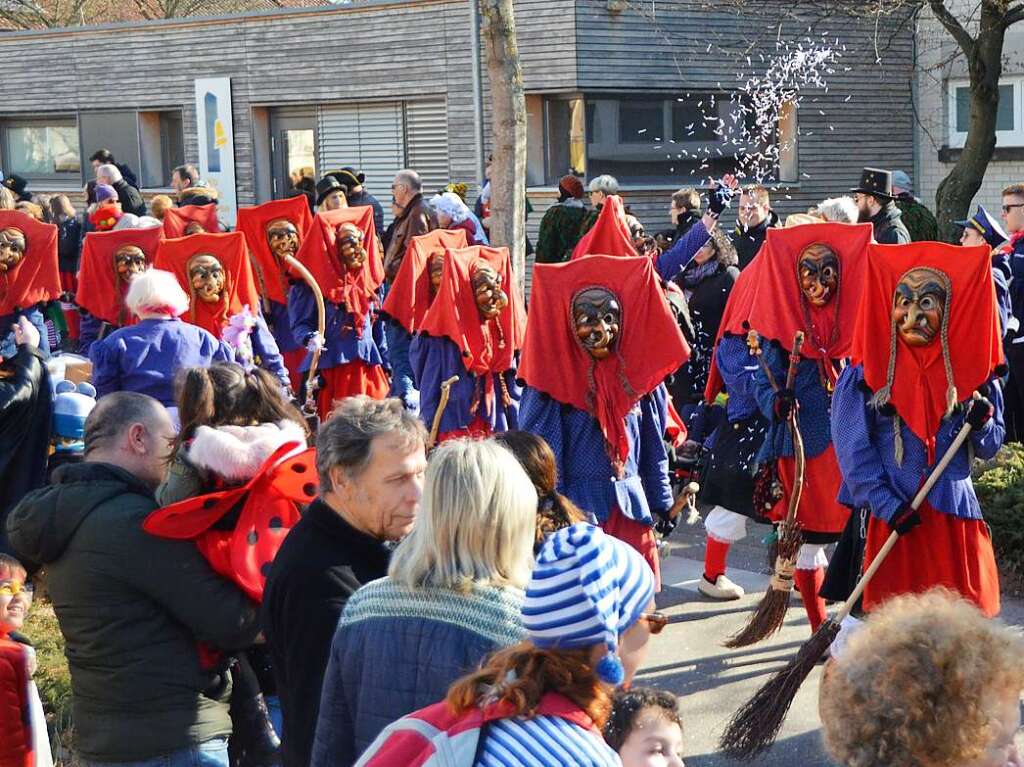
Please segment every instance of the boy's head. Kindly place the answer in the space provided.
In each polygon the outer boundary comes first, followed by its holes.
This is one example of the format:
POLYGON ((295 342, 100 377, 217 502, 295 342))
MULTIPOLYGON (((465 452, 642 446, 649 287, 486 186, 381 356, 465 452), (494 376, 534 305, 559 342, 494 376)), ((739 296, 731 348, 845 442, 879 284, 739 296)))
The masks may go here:
POLYGON ((618 752, 624 767, 683 767, 682 752, 683 747, 682 724, 676 696, 669 692, 650 688, 634 688, 618 693, 614 700, 612 713, 604 729, 604 736, 609 745, 618 752))
POLYGON ((6 554, 0 553, 0 636, 4 636, 10 632, 20 630, 27 616, 31 601, 31 591, 26 586, 27 571, 18 560, 6 554))

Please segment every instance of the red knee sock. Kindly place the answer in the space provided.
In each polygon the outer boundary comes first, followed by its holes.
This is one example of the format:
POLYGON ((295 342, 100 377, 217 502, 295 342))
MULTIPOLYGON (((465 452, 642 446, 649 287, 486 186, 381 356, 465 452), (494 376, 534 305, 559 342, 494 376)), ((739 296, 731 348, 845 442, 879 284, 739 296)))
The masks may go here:
POLYGON ((794 578, 795 584, 801 595, 811 627, 812 633, 817 631, 826 618, 826 607, 825 600, 817 595, 824 583, 824 568, 819 567, 813 570, 807 569, 796 569, 794 578))
POLYGON ((719 576, 724 574, 726 570, 726 561, 731 544, 719 541, 709 536, 707 537, 706 546, 704 576, 707 581, 714 584, 719 576))

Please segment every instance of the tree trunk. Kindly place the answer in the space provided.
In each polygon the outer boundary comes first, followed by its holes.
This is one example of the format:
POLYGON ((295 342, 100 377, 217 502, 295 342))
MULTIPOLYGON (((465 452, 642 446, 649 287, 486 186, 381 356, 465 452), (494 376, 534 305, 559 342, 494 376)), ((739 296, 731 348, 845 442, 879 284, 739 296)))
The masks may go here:
POLYGON ((998 84, 1001 75, 1004 34, 1002 12, 995 8, 993 0, 983 0, 980 29, 973 46, 965 52, 969 69, 971 97, 969 126, 965 144, 955 165, 939 185, 936 194, 936 214, 941 238, 954 243, 956 230, 953 221, 968 218, 971 204, 981 185, 996 144, 996 121, 999 98, 998 84))
POLYGON ((527 123, 522 71, 518 50, 512 0, 479 0, 492 104, 492 136, 493 158, 491 169, 490 239, 494 246, 508 246, 517 280, 521 289, 525 281, 526 128, 527 123))

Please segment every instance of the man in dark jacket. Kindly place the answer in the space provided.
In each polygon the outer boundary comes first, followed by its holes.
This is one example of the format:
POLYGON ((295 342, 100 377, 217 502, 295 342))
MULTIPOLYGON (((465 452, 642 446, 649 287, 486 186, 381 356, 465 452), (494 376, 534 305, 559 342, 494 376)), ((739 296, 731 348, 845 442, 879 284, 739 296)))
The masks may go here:
POLYGON ((142 522, 157 506, 152 493, 166 472, 166 461, 175 430, 167 411, 154 399, 138 393, 116 392, 101 399, 85 423, 85 462, 64 466, 56 472, 54 484, 29 493, 8 517, 7 532, 13 548, 24 557, 46 565, 48 590, 64 637, 71 672, 76 751, 83 762, 132 762, 137 765, 202 764, 228 767, 227 738, 232 730, 227 706, 231 683, 226 674, 205 668, 197 641, 231 652, 251 645, 259 633, 256 607, 238 588, 215 573, 192 542, 163 539, 144 533, 142 522))
POLYGON ((700 194, 695 188, 681 188, 672 194, 669 212, 672 228, 659 231, 655 235, 655 239, 661 251, 667 250, 680 237, 686 234, 696 221, 700 220, 703 212, 700 194))
POLYGON ((386 575, 390 553, 389 542, 399 540, 411 530, 419 509, 425 468, 424 427, 397 399, 375 400, 365 396, 348 397, 321 428, 317 440, 317 463, 321 494, 289 533, 274 561, 264 592, 263 623, 281 702, 283 716, 282 755, 284 767, 308 767, 319 713, 320 695, 335 628, 348 599, 361 585, 386 575))
POLYGON ((766 187, 759 185, 751 185, 741 191, 737 215, 737 223, 731 237, 738 259, 738 269, 743 270, 757 254, 766 237, 767 229, 778 225, 778 215, 770 208, 770 196, 766 187))
POLYGON ((880 244, 905 244, 912 241, 908 230, 901 220, 902 216, 900 209, 896 206, 893 194, 892 173, 886 169, 864 168, 859 186, 850 190, 853 194, 858 207, 860 223, 872 223, 874 230, 874 240, 880 244))
POLYGON ((121 173, 123 178, 130 186, 139 188, 139 183, 137 177, 132 169, 125 163, 118 163, 109 149, 99 149, 90 156, 90 161, 94 170, 102 165, 108 164, 115 165, 121 173))
POLYGON ((402 209, 400 215, 396 218, 391 240, 385 255, 384 264, 386 278, 390 281, 396 274, 409 242, 412 238, 426 233, 438 227, 433 211, 423 198, 422 191, 422 182, 418 174, 411 170, 401 170, 395 177, 391 187, 395 203, 402 209))
POLYGON ((139 190, 127 183, 124 179, 119 169, 113 164, 100 165, 96 170, 96 179, 99 184, 107 184, 111 186, 117 191, 123 212, 141 216, 147 213, 146 205, 139 190))

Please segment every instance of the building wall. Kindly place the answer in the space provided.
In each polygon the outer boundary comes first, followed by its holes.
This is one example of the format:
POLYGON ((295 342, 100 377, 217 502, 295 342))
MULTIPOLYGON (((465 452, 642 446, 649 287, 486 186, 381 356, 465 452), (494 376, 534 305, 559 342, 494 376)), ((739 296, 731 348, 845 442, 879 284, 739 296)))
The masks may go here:
MULTIPOLYGON (((917 121, 916 130, 919 156, 920 178, 915 191, 933 211, 938 186, 954 165, 955 159, 945 155, 950 141, 950 112, 948 96, 948 80, 967 79, 966 64, 953 39, 930 14, 923 14, 918 26, 918 64, 915 75, 917 91, 917 121)), ((972 204, 972 209, 980 203, 997 216, 1001 202, 1000 192, 1007 184, 1024 182, 1024 148, 1003 148, 997 146, 996 153, 987 169, 982 186, 972 204)), ((1018 24, 1007 31, 1004 44, 1003 76, 1024 75, 1024 25, 1018 24)), ((967 18, 967 11, 976 8, 976 4, 958 0, 950 5, 961 18, 967 18)), ((1016 107, 1019 112, 1023 108, 1019 102, 1016 107)))

